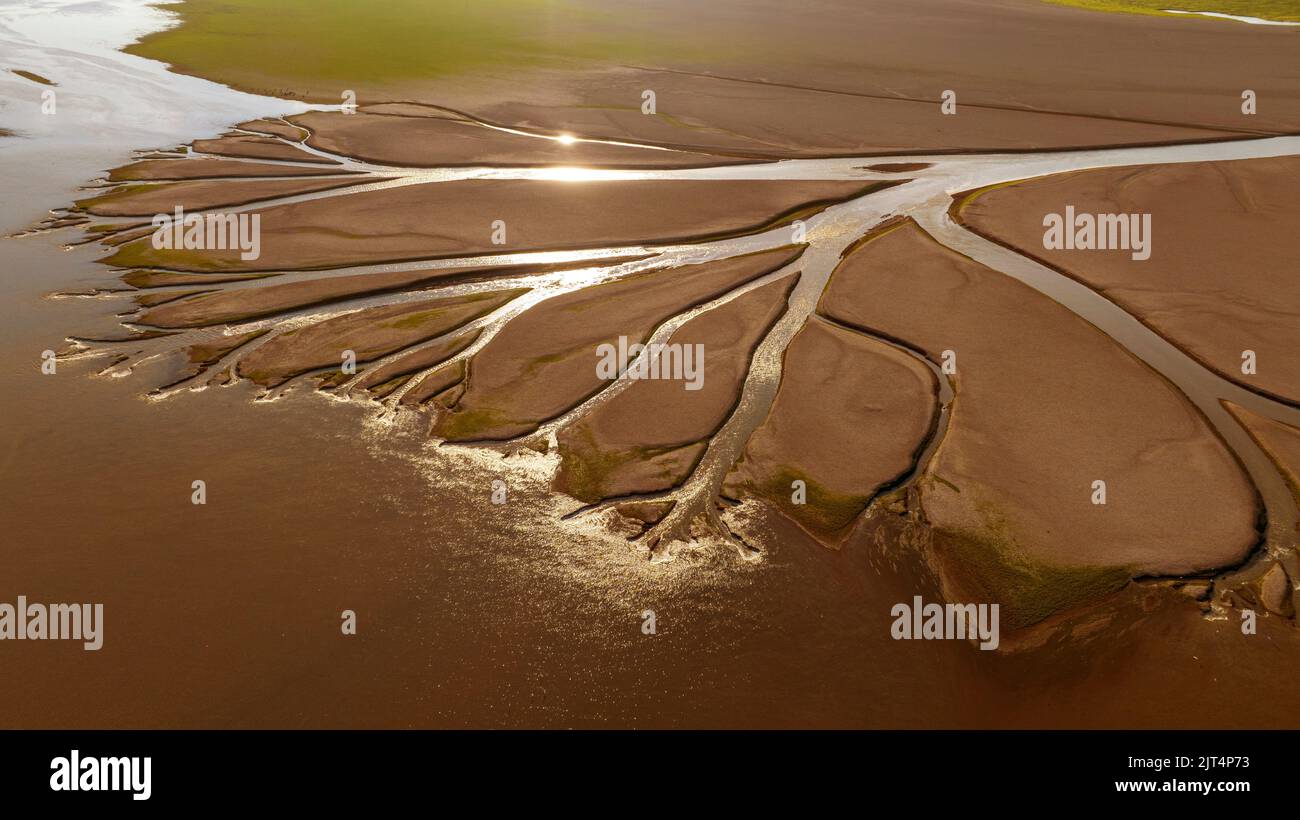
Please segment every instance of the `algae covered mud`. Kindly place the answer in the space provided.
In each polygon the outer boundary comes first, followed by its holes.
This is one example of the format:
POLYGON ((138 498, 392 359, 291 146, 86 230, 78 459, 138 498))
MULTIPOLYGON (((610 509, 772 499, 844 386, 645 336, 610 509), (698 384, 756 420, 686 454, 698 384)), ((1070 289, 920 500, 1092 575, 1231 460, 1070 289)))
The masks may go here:
MULTIPOLYGON (((53 210, 43 222, 12 201, 6 219, 32 227, 4 244, 17 275, 8 358, 19 378, 5 478, 19 540, 38 547, 5 555, 5 576, 48 599, 104 601, 108 626, 93 696, 53 684, 85 661, 27 647, 31 675, 6 681, 19 725, 723 725, 728 726, 1295 725, 1283 704, 1300 663, 1295 610, 1300 373, 1291 345, 1300 321, 1285 265, 1294 255, 1300 112, 1285 33, 1228 24, 1092 14, 1033 3, 930 3, 953 16, 950 49, 966 63, 922 69, 901 52, 869 79, 844 71, 845 29, 887 26, 903 43, 934 39, 903 7, 841 8, 775 37, 781 9, 703 11, 690 37, 733 24, 732 49, 709 56, 686 40, 656 48, 661 16, 616 26, 582 5, 522 4, 512 24, 546 14, 552 38, 456 18, 483 38, 475 53, 425 65, 398 39, 380 56, 370 35, 336 40, 323 27, 357 21, 350 3, 327 5, 314 22, 347 78, 318 67, 309 41, 294 58, 231 59, 260 27, 259 3, 210 19, 199 2, 180 7, 182 23, 132 46, 189 72, 313 103, 287 103, 156 70, 155 121, 170 108, 175 127, 147 140, 107 115, 98 179, 78 194, 29 174, 53 210), (1082 74, 1010 86, 1024 68, 992 43, 1019 29, 1022 62, 1041 60, 1034 34, 1069 25, 1084 49, 1123 34, 1159 45, 1091 70, 1144 72, 1148 92, 1101 95, 1082 74), (979 642, 921 627, 922 600, 1000 617, 1000 636, 979 642), (1095 233, 1073 233, 1069 248, 1044 241, 1043 226, 1057 213, 1098 215, 1116 240, 1096 251, 1095 233), (1210 43, 1250 81, 1236 82, 1214 66, 1174 72, 1160 62, 1210 43), (697 378, 660 377, 646 351, 700 351, 697 378), (915 602, 920 642, 902 639, 893 613, 915 602), (618 379, 601 372, 601 350, 629 348, 618 379), (1122 242, 1118 225, 1147 225, 1142 254, 1122 242), (174 89, 194 82, 205 94, 198 106, 174 89), (620 37, 651 44, 631 60, 620 37), (646 684, 673 697, 647 704, 646 684)), ((95 81, 58 68, 58 47, 27 29, 27 66, 71 94, 95 81)), ((13 140, 56 161, 73 150, 32 133, 42 84, 14 74, 31 121, 13 140)), ((373 28, 431 22, 398 7, 368 21, 373 28)))

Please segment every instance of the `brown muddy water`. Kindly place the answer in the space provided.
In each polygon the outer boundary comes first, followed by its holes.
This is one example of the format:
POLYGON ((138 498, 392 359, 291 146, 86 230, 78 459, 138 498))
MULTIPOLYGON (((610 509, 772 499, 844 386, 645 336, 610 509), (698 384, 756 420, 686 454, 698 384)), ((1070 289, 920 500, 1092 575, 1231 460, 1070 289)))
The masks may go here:
MULTIPOLYGON (((419 420, 382 424, 366 406, 301 393, 259 403, 245 386, 145 400, 149 364, 125 378, 93 376, 103 361, 60 362, 56 376, 40 374, 40 351, 63 347, 65 335, 113 329, 120 301, 48 297, 55 291, 91 290, 115 283, 90 246, 66 251, 69 234, 47 233, 0 241, 0 533, 0 600, 104 603, 104 649, 87 653, 74 641, 0 642, 0 727, 778 726, 1294 726, 1293 688, 1300 665, 1297 630, 1266 617, 1254 642, 1242 641, 1235 623, 1202 619, 1197 607, 1169 590, 1134 584, 1103 609, 1075 617, 1037 649, 982 654, 964 642, 893 642, 889 608, 918 594, 935 601, 939 591, 895 522, 868 522, 841 551, 826 550, 781 520, 758 513, 747 525, 766 547, 762 560, 746 561, 727 549, 682 550, 672 562, 652 563, 618 536, 559 522, 567 506, 547 492, 547 459, 430 446, 419 420), (509 503, 490 504, 492 479, 508 480, 509 503), (357 612, 358 635, 340 634, 340 612, 357 612), (207 482, 207 505, 190 504, 191 481, 207 482), (641 633, 643 611, 656 614, 657 635, 641 633)), ((110 35, 101 44, 21 27, 21 14, 5 8, 0 37, 33 70, 60 82, 63 125, 46 124, 33 113, 41 89, 3 81, 5 123, 21 136, 0 142, 0 230, 19 231, 75 197, 77 186, 130 159, 130 151, 213 135, 231 122, 295 110, 292 104, 244 95, 114 53, 110 35), (149 89, 123 99, 124 87, 149 89)), ((105 16, 141 13, 139 4, 103 3, 105 16)))

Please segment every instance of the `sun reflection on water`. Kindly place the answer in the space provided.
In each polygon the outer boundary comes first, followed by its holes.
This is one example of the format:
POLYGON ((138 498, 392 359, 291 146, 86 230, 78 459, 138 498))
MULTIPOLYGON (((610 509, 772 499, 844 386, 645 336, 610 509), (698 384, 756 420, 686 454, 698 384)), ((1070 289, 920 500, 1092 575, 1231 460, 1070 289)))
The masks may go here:
POLYGON ((560 166, 549 168, 541 168, 536 170, 535 179, 577 182, 618 180, 627 178, 627 173, 618 171, 587 168, 575 166, 560 166))

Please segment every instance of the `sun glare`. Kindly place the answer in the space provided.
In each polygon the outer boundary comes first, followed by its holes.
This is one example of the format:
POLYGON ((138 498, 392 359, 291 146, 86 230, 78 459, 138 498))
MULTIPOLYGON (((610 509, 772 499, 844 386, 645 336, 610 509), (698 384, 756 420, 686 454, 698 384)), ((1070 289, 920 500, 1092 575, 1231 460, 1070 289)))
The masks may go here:
POLYGON ((592 169, 580 167, 561 166, 557 167, 539 169, 534 176, 538 179, 575 182, 605 180, 618 178, 617 173, 601 169, 592 169))

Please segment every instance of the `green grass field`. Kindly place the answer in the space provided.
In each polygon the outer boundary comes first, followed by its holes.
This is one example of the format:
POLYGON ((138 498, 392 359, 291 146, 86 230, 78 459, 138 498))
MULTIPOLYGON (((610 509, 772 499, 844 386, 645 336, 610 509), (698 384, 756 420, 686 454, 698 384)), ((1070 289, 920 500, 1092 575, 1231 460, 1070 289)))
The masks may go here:
POLYGON ((1164 15, 1166 9, 1185 11, 1208 11, 1271 20, 1300 22, 1300 0, 1044 0, 1049 3, 1104 11, 1164 15))

